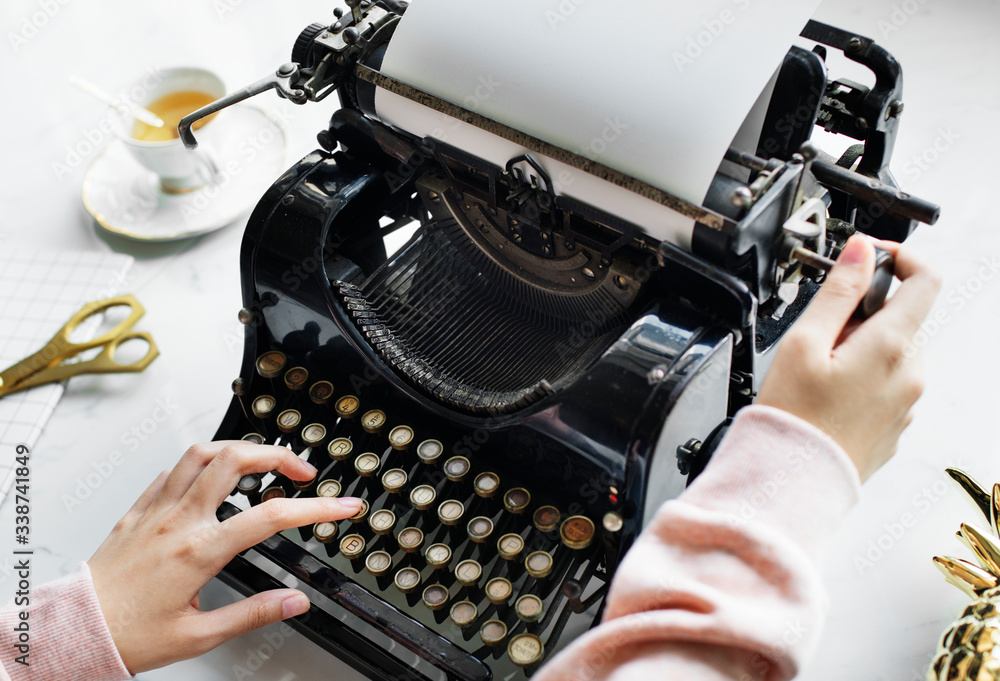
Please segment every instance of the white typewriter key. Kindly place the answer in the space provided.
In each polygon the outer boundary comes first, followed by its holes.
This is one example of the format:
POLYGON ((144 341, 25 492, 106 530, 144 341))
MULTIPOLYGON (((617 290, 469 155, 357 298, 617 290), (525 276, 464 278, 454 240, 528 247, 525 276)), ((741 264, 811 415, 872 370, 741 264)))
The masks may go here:
POLYGON ((522 666, 529 666, 538 662, 542 659, 544 652, 543 642, 537 635, 528 633, 523 633, 515 636, 508 642, 508 654, 511 660, 515 665, 522 666))
POLYGON ((340 553, 349 559, 355 559, 361 556, 364 552, 366 545, 364 538, 357 534, 351 534, 344 537, 340 543, 340 553))
POLYGON ((471 601, 461 601, 453 605, 450 611, 450 618, 453 623, 462 628, 468 627, 474 623, 478 613, 476 606, 471 601))
POLYGON ((561 516, 559 510, 552 506, 544 506, 537 508, 533 515, 533 524, 540 532, 551 532, 555 530, 559 527, 561 516))
POLYGON ((392 511, 385 509, 380 509, 371 514, 368 521, 371 528, 376 534, 382 535, 389 534, 395 525, 396 519, 395 515, 392 511))
POLYGON ((519 597, 515 602, 515 611, 518 618, 527 623, 533 623, 539 620, 543 613, 543 604, 541 600, 537 595, 531 594, 526 594, 519 597))
POLYGON ((237 491, 243 494, 250 494, 259 490, 261 483, 261 479, 259 475, 255 473, 241 476, 237 484, 237 491))
POLYGON ((342 487, 339 481, 330 479, 322 480, 317 487, 317 496, 322 497, 337 497, 341 494, 342 487))
POLYGON ((498 605, 506 604, 509 600, 513 592, 513 588, 511 583, 508 579, 500 577, 489 580, 485 587, 485 592, 488 600, 492 603, 498 605))
POLYGON ((383 487, 387 492, 395 494, 399 492, 406 485, 408 478, 407 473, 401 469, 391 469, 385 472, 382 477, 382 483, 383 487))
POLYGON ((308 393, 311 401, 317 404, 326 404, 334 393, 334 386, 328 381, 320 381, 313 384, 310 388, 308 393))
POLYGON ((471 468, 471 464, 467 458, 460 456, 456 456, 448 459, 445 463, 443 469, 446 477, 451 481, 458 482, 464 479, 468 474, 471 468))
POLYGON ((407 527, 402 530, 397 537, 398 544, 403 551, 407 553, 414 553, 421 547, 424 541, 424 534, 419 528, 411 527, 407 527))
POLYGON ((503 501, 506 509, 513 514, 519 514, 524 512, 530 504, 531 495, 525 488, 512 488, 505 493, 503 501))
POLYGON ((429 546, 425 554, 425 558, 428 565, 436 569, 446 568, 452 558, 452 552, 450 547, 444 544, 439 543, 429 546))
POLYGON ((427 509, 432 505, 436 498, 436 492, 433 487, 426 485, 421 485, 412 489, 409 497, 411 505, 416 509, 422 511, 427 509))
POLYGON ((433 440, 426 440, 420 443, 417 448, 417 456, 423 463, 430 464, 435 464, 444 451, 444 447, 440 441, 431 439, 433 440))
POLYGON ((454 526, 460 521, 464 513, 464 505, 460 502, 456 500, 446 500, 439 505, 437 514, 441 523, 448 526, 454 526))
POLYGON ((419 571, 411 567, 406 567, 397 572, 394 578, 394 582, 397 588, 403 593, 411 593, 419 587, 421 579, 419 571))
POLYGON ((259 356, 256 362, 256 368, 259 374, 265 378, 272 378, 278 376, 283 369, 286 363, 286 356, 281 351, 269 351, 259 356))
POLYGON ((595 533, 595 525, 590 519, 584 516, 573 516, 564 520, 560 528, 560 534, 563 544, 572 549, 584 549, 590 546, 595 533))
POLYGON ((553 558, 548 552, 542 551, 536 551, 529 554, 525 560, 525 564, 527 571, 531 576, 539 579, 547 577, 551 572, 553 565, 553 558))
POLYGON ((327 450, 330 458, 336 461, 341 461, 347 458, 353 449, 353 444, 350 439, 341 437, 335 439, 329 443, 327 450))
POLYGON ((315 447, 321 444, 326 437, 326 428, 321 424, 314 423, 306 426, 301 433, 301 437, 304 444, 309 447, 315 447))
POLYGON ((380 576, 386 573, 392 566, 391 556, 384 551, 375 551, 367 556, 365 563, 366 568, 373 576, 380 576))
POLYGON ((369 505, 367 500, 362 499, 362 503, 357 513, 348 519, 353 523, 359 523, 363 521, 368 514, 369 510, 369 505))
POLYGON ((498 541, 497 546, 498 552, 503 559, 508 560, 514 560, 518 558, 522 552, 525 546, 524 540, 519 534, 511 533, 502 536, 498 541))
POLYGON ((605 513, 602 521, 603 527, 607 532, 614 533, 621 531, 623 527, 623 518, 619 513, 612 511, 605 513))
POLYGON ((499 487, 500 483, 498 475, 491 472, 485 472, 477 475, 474 481, 474 490, 477 495, 483 498, 490 498, 494 496, 499 487))
POLYGON ((371 477, 376 473, 380 463, 380 459, 376 454, 368 452, 360 455, 355 459, 354 467, 357 473, 363 477, 371 477))
POLYGON ((404 451, 409 447, 413 440, 414 436, 414 432, 412 428, 408 426, 396 426, 390 432, 388 438, 392 448, 399 451, 404 451))
POLYGON ((375 409, 367 412, 362 416, 361 423, 363 429, 369 433, 377 433, 385 425, 387 418, 385 412, 375 409))
POLYGON ((335 410, 340 418, 349 419, 354 417, 360 405, 358 398, 352 395, 347 395, 338 399, 335 405, 335 410))
POLYGON ((479 562, 469 559, 461 561, 456 567, 454 573, 458 582, 464 586, 471 587, 477 584, 482 575, 482 567, 479 562))
POLYGON ((252 404, 252 411, 257 418, 265 419, 270 417, 277 405, 277 401, 273 396, 267 395, 261 395, 254 400, 252 404))
POLYGON ((334 541, 338 532, 338 528, 336 524, 331 522, 322 522, 314 525, 313 534, 317 541, 321 543, 329 543, 334 541))
POLYGON ((249 433, 243 436, 241 440, 254 443, 255 444, 264 444, 264 438, 260 433, 252 432, 254 433, 249 433))
POLYGON ((261 497, 262 502, 277 498, 283 498, 287 496, 285 490, 279 486, 273 486, 263 490, 261 497))
POLYGON ((467 529, 467 533, 472 542, 481 543, 485 542, 493 531, 494 527, 493 523, 491 519, 483 516, 472 518, 468 524, 467 529))
POLYGON ((426 587, 422 595, 422 600, 426 606, 432 610, 440 610, 446 605, 449 597, 448 589, 439 584, 434 584, 426 587))
POLYGON ((294 367, 285 372, 284 381, 287 387, 291 390, 299 390, 303 388, 308 381, 308 371, 303 367, 294 367))
POLYGON ((283 411, 278 415, 277 422, 279 429, 283 432, 290 433, 296 430, 300 424, 302 419, 300 412, 293 409, 290 409, 283 411))
POLYGON ((480 638, 484 644, 491 646, 495 646, 499 644, 506 638, 507 632, 507 628, 503 621, 494 619, 488 621, 483 624, 480 630, 480 638))

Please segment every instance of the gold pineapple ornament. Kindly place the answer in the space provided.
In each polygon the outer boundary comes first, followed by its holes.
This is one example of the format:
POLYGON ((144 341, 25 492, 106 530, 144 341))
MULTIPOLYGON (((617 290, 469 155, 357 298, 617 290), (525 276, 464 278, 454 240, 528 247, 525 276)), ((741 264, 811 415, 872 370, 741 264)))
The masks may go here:
POLYGON ((956 536, 976 555, 979 565, 957 558, 937 556, 932 559, 949 582, 968 594, 973 601, 944 633, 926 676, 927 681, 1000 681, 1000 559, 1000 543, 993 535, 1000 536, 1000 484, 995 484, 991 494, 970 476, 958 469, 950 468, 945 471, 965 491, 982 513, 992 533, 964 522, 956 536))

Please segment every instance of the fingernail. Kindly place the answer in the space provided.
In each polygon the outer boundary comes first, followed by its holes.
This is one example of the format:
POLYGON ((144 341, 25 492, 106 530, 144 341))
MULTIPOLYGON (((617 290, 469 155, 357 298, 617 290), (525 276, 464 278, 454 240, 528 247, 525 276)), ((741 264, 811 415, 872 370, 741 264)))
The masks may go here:
POLYGON ((285 599, 282 603, 282 619, 285 619, 303 614, 308 611, 310 604, 309 600, 303 593, 298 593, 285 599))
POLYGON ((335 499, 342 509, 355 513, 361 508, 363 503, 362 499, 354 497, 344 497, 335 499))
POLYGON ((301 461, 305 466, 311 473, 313 476, 318 475, 318 469, 307 461, 301 461))
POLYGON ((838 265, 839 264, 855 267, 863 263, 866 258, 869 248, 865 238, 856 235, 851 237, 846 244, 837 260, 838 265))

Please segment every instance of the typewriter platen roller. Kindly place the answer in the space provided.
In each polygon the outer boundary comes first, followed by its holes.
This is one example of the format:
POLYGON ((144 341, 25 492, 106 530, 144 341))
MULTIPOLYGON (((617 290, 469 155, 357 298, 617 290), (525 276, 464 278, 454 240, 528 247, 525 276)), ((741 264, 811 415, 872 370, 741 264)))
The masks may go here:
MULTIPOLYGON (((286 444, 321 470, 316 480, 302 485, 272 474, 246 477, 219 511, 221 519, 274 497, 360 495, 368 505, 354 518, 278 534, 234 560, 219 577, 245 594, 286 584, 308 591, 314 606, 292 626, 372 678, 484 679, 529 676, 553 653, 598 621, 615 566, 659 505, 678 494, 706 465, 732 414, 752 401, 781 337, 809 302, 844 241, 857 230, 901 242, 919 222, 934 223, 939 209, 898 190, 888 169, 901 106, 901 74, 896 60, 870 40, 813 21, 802 33, 817 49, 789 49, 753 145, 728 150, 703 202, 695 203, 388 76, 378 68, 406 7, 402 2, 351 2, 332 25, 313 24, 296 40, 292 60, 270 77, 184 119, 181 136, 192 147, 194 120, 270 88, 294 102, 319 101, 336 91, 342 100, 316 151, 298 162, 262 197, 247 226, 241 258, 246 340, 242 371, 218 438, 286 444), (655 238, 648 227, 558 190, 546 168, 553 159, 659 204, 695 222, 687 244, 655 238), (471 149, 385 124, 374 107, 376 89, 386 90, 520 147, 500 164, 471 149), (828 80, 823 59, 833 49, 874 71, 875 86, 828 80), (828 158, 808 142, 816 125, 859 141, 841 159, 828 158), (806 110, 809 124, 789 127, 787 119, 806 110)), ((892 277, 886 260, 862 313, 876 311, 892 277)))

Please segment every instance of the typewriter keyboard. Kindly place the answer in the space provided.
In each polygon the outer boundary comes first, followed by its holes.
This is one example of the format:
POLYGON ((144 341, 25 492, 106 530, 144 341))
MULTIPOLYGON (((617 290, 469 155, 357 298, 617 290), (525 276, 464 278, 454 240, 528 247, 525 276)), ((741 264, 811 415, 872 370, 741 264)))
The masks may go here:
POLYGON ((324 522, 286 532, 286 536, 332 567, 479 659, 509 662, 530 674, 554 649, 573 613, 598 612, 606 587, 603 563, 605 529, 584 514, 572 514, 552 503, 545 490, 529 487, 530 471, 501 474, 480 463, 480 457, 452 454, 442 438, 414 423, 399 422, 388 406, 367 402, 367 398, 338 392, 329 377, 319 376, 274 349, 257 358, 254 394, 240 394, 248 425, 243 440, 287 445, 321 471, 313 481, 295 482, 275 473, 244 476, 233 493, 252 505, 277 497, 356 496, 365 500, 359 513, 341 522, 324 522))

